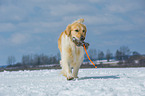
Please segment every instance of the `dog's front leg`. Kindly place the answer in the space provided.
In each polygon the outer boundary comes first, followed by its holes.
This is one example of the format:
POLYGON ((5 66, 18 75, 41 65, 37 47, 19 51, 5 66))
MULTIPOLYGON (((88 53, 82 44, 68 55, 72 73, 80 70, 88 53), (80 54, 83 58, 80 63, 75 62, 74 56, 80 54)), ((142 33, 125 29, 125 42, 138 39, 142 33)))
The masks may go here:
POLYGON ((78 78, 78 72, 81 64, 80 63, 74 67, 73 70, 73 74, 74 78, 78 78))
POLYGON ((65 77, 67 77, 67 80, 71 80, 75 78, 73 77, 72 73, 72 69, 71 69, 69 61, 65 59, 66 60, 63 60, 62 64, 63 62, 62 67, 62 72, 65 77))

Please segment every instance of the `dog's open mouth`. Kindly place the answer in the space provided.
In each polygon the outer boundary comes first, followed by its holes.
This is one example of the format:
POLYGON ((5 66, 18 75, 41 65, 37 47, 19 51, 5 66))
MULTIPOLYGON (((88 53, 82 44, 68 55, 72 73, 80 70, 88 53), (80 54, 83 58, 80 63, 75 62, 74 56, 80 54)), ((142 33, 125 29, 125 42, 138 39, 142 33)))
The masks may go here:
POLYGON ((88 50, 89 43, 82 41, 79 40, 74 37, 73 36, 72 40, 77 46, 81 46, 85 45, 85 46, 88 50))

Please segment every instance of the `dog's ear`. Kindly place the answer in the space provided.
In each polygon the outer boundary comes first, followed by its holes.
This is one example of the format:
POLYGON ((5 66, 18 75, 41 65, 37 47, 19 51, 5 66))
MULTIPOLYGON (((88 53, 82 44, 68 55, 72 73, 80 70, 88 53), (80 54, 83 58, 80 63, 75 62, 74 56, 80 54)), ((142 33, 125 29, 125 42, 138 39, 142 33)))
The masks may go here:
POLYGON ((75 22, 80 23, 82 24, 84 21, 83 17, 82 19, 79 19, 73 22, 73 23, 77 23, 75 22))
POLYGON ((65 34, 68 36, 70 36, 71 32, 71 24, 69 24, 65 30, 65 34))

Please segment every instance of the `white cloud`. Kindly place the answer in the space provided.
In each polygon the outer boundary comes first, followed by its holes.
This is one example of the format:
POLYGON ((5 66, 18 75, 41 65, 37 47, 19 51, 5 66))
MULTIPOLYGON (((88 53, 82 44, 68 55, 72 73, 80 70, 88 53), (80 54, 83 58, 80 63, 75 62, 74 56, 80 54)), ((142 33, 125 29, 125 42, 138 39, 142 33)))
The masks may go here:
POLYGON ((92 24, 99 25, 103 25, 116 24, 120 23, 121 24, 125 22, 122 18, 119 18, 113 15, 107 14, 98 14, 100 15, 90 16, 84 16, 85 20, 86 18, 86 23, 92 25, 92 24))
POLYGON ((54 30, 56 30, 63 26, 64 22, 27 22, 23 23, 20 23, 15 26, 17 26, 19 31, 25 33, 46 33, 46 32, 50 33, 57 32, 54 30))
POLYGON ((109 0, 88 0, 89 2, 96 3, 102 3, 107 2, 111 2, 111 0, 107 1, 109 0))
POLYGON ((107 5, 106 6, 107 9, 111 12, 121 13, 125 13, 134 11, 142 9, 144 6, 145 5, 141 3, 145 3, 144 1, 140 0, 141 1, 137 0, 139 1, 134 0, 130 1, 131 0, 124 0, 116 1, 112 0, 115 2, 111 2, 107 5))
POLYGON ((6 44, 6 40, 1 36, 0 37, 0 48, 1 48, 6 44))
POLYGON ((12 35, 8 37, 4 37, 0 36, 0 44, 1 48, 6 48, 12 46, 20 46, 29 42, 31 40, 30 36, 31 37, 29 34, 19 33, 13 33, 12 35))
MULTIPOLYGON (((16 23, 10 27, 9 30, 14 30, 13 26, 17 27, 17 31, 26 32, 33 32, 37 33, 42 32, 54 32, 54 31, 57 26, 57 29, 63 27, 61 26, 66 25, 75 19, 82 18, 80 17, 85 18, 85 23, 89 25, 102 25, 120 24, 120 26, 126 24, 126 20, 120 16, 118 16, 114 14, 111 13, 114 12, 127 12, 130 10, 134 10, 140 8, 139 5, 141 3, 137 3, 134 1, 130 2, 132 3, 127 3, 130 1, 115 1, 111 0, 112 2, 107 1, 103 0, 85 0, 85 2, 80 2, 80 1, 76 3, 75 1, 73 2, 66 2, 57 0, 57 2, 56 2, 49 0, 34 0, 18 1, 16 0, 12 2, 12 0, 8 1, 2 1, 8 3, 8 5, 7 7, 5 3, 3 6, 1 6, 0 12, 4 13, 0 15, 3 19, 0 19, 4 21, 2 22, 8 21, 16 23), (98 5, 91 5, 93 1, 95 3, 98 5), (98 8, 98 6, 101 2, 100 8, 98 8), (20 22, 15 22, 18 21, 20 22)), ((8 30, 8 28, 3 27, 3 30, 8 30)))
POLYGON ((16 33, 12 35, 10 39, 10 41, 13 42, 11 43, 15 45, 27 43, 29 41, 30 37, 28 34, 27 34, 16 33))
POLYGON ((145 24, 145 17, 144 19, 145 16, 144 11, 138 11, 138 13, 133 15, 129 15, 130 20, 131 18, 132 23, 136 25, 137 26, 141 26, 139 27, 145 28, 143 27, 145 24))
MULTIPOLYGON (((105 34, 111 32, 111 33, 114 32, 120 34, 120 32, 126 34, 131 32, 134 31, 138 30, 138 26, 133 26, 135 25, 131 24, 125 23, 127 24, 120 24, 108 26, 96 26, 96 29, 95 27, 96 30, 92 30, 93 32, 99 35, 105 34), (99 32, 99 33, 98 34, 98 32, 99 32)), ((114 35, 113 34, 113 36, 114 36, 114 35)))
POLYGON ((8 5, 10 6, 6 5, 1 5, 0 8, 0 14, 1 12, 0 17, 1 18, 0 21, 5 22, 18 22, 19 20, 19 22, 23 20, 25 17, 27 13, 27 12, 24 8, 14 5, 8 5))
POLYGON ((94 8, 93 7, 86 4, 82 4, 78 3, 79 4, 74 3, 76 4, 72 3, 67 3, 69 4, 61 4, 56 6, 58 7, 52 6, 50 7, 51 11, 50 12, 51 15, 58 16, 63 16, 67 15, 72 16, 70 15, 74 16, 78 14, 87 12, 92 9, 96 9, 94 8))
POLYGON ((16 30, 16 26, 14 24, 10 23, 0 23, 0 32, 11 32, 15 30, 16 30))

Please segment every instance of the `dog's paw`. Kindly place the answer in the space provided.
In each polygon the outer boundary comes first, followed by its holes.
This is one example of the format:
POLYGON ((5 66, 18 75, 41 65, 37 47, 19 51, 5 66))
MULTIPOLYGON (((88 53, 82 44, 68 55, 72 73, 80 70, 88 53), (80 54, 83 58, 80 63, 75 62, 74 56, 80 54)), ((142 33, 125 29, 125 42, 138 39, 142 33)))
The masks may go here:
POLYGON ((73 80, 75 78, 73 77, 67 77, 67 80, 73 80))
POLYGON ((74 79, 75 78, 78 78, 78 76, 73 74, 74 79))

